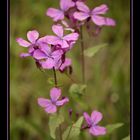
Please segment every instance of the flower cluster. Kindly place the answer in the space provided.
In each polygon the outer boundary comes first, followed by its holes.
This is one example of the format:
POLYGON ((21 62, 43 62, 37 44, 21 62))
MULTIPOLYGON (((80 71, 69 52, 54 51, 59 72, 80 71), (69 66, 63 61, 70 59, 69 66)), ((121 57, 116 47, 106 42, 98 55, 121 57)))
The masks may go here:
MULTIPOLYGON (((23 58, 30 56, 34 59, 38 67, 42 69, 47 69, 55 71, 56 70, 63 72, 68 68, 71 67, 72 63, 71 59, 66 57, 67 52, 69 52, 74 46, 80 35, 80 27, 89 25, 89 22, 93 22, 95 26, 96 26, 98 30, 96 32, 103 26, 115 26, 116 23, 113 19, 106 17, 103 16, 108 10, 109 9, 107 5, 103 4, 91 10, 89 8, 85 3, 86 0, 60 0, 60 8, 56 9, 57 8, 51 8, 47 9, 46 14, 48 16, 55 22, 52 26, 52 30, 54 34, 55 35, 46 35, 42 37, 39 38, 39 34, 38 31, 34 30, 30 31, 27 32, 27 37, 28 41, 27 41, 22 38, 17 38, 16 40, 17 42, 20 46, 28 48, 27 52, 26 53, 22 53, 19 55, 23 58)), ((61 89, 57 87, 56 82, 54 87, 50 90, 50 99, 40 98, 38 98, 38 104, 42 107, 43 107, 46 112, 51 114, 56 112, 58 107, 65 105, 70 100, 66 97, 62 97, 64 98, 59 99, 61 95, 61 89)), ((97 111, 93 111, 91 115, 91 117, 85 112, 83 115, 87 123, 86 127, 84 128, 88 128, 90 133, 95 136, 102 135, 106 134, 106 129, 103 127, 97 125, 98 122, 102 119, 102 115, 101 113, 97 111)))
POLYGON ((108 6, 104 4, 101 5, 91 10, 88 7, 84 2, 83 0, 60 0, 60 7, 59 9, 53 8, 49 8, 46 13, 46 15, 52 18, 54 22, 60 22, 61 23, 57 23, 52 26, 52 31, 53 31, 55 35, 46 35, 43 37, 39 38, 39 34, 36 30, 30 31, 28 31, 27 36, 27 37, 29 41, 27 41, 21 38, 17 38, 17 41, 19 45, 24 47, 28 47, 28 53, 21 53, 20 57, 23 57, 32 56, 37 64, 38 64, 38 66, 44 69, 50 69, 54 68, 61 71, 71 65, 71 61, 70 59, 65 57, 67 52, 72 49, 72 48, 78 39, 79 35, 79 27, 85 24, 91 20, 94 23, 99 27, 104 25, 109 26, 115 26, 115 22, 113 19, 106 17, 100 16, 104 14, 108 11, 108 6), (67 30, 71 32, 71 33, 64 35, 64 30, 67 30))
POLYGON ((27 41, 21 38, 17 38, 17 42, 20 43, 18 44, 24 47, 28 47, 28 53, 21 53, 21 55, 19 56, 23 57, 32 56, 37 63, 38 63, 41 68, 46 69, 51 69, 56 68, 54 69, 62 71, 66 68, 71 65, 71 59, 65 57, 66 53, 67 52, 72 48, 78 38, 79 34, 75 32, 69 33, 71 34, 64 35, 64 29, 62 25, 60 25, 56 24, 58 25, 53 25, 52 28, 53 32, 57 35, 56 36, 52 35, 47 35, 43 37, 39 38, 39 34, 36 30, 30 31, 27 33, 27 37, 30 42, 27 41))

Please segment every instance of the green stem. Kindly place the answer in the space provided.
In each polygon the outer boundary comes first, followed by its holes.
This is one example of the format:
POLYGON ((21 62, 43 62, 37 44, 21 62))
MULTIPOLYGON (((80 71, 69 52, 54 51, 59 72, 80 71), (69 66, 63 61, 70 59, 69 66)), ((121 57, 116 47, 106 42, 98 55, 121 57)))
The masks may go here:
POLYGON ((68 134, 66 138, 66 140, 68 140, 70 135, 71 129, 72 131, 72 126, 71 126, 68 134))
MULTIPOLYGON (((55 86, 56 87, 58 87, 57 77, 55 68, 53 67, 54 80, 55 86)), ((62 136, 61 123, 59 126, 60 139, 61 140, 62 140, 62 136)))
POLYGON ((62 134, 61 123, 59 126, 60 138, 60 140, 62 140, 62 134))
POLYGON ((55 86, 56 88, 58 83, 57 82, 57 77, 56 72, 54 66, 53 68, 54 80, 55 86))
POLYGON ((77 83, 69 74, 65 73, 65 74, 73 83, 77 83))
POLYGON ((85 83, 85 64, 84 51, 84 45, 83 34, 83 30, 81 25, 80 29, 80 33, 81 45, 81 57, 82 71, 82 81, 84 85, 85 83))

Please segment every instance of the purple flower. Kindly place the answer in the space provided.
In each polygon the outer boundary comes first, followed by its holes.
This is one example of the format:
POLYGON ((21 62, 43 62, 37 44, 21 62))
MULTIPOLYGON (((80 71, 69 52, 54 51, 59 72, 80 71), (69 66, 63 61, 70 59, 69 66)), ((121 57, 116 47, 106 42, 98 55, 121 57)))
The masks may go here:
POLYGON ((49 100, 50 99, 38 98, 38 104, 42 107, 44 108, 47 113, 55 113, 57 111, 57 107, 60 106, 62 106, 70 100, 67 98, 67 97, 61 100, 58 100, 61 95, 61 89, 57 88, 52 88, 50 91, 50 95, 51 99, 49 100))
POLYGON ((59 70, 62 71, 63 71, 70 66, 71 66, 71 62, 72 63, 70 58, 65 58, 65 59, 64 63, 60 66, 59 70))
POLYGON ((62 57, 63 53, 64 53, 62 49, 58 49, 54 50, 53 47, 50 47, 46 44, 42 43, 41 45, 40 43, 40 49, 35 50, 33 54, 33 57, 38 60, 39 60, 40 64, 41 65, 43 69, 52 69, 54 67, 56 69, 57 69, 61 66, 62 62, 62 57))
POLYGON ((85 2, 87 0, 71 0, 74 2, 79 2, 77 1, 81 2, 85 2))
POLYGON ((79 36, 79 34, 77 33, 71 33, 67 35, 64 36, 64 32, 63 34, 64 30, 63 27, 60 25, 53 25, 52 28, 53 32, 58 36, 54 36, 52 35, 46 36, 46 41, 48 44, 55 45, 60 45, 62 49, 63 48, 67 48, 70 47, 71 43, 73 43, 71 44, 75 43, 79 36))
POLYGON ((60 0, 60 9, 50 8, 47 10, 46 15, 52 18, 53 18, 54 21, 56 21, 64 19, 64 16, 66 15, 64 15, 67 10, 75 5, 73 1, 71 0, 60 0))
POLYGON ((22 38, 18 38, 16 39, 17 43, 21 46, 26 47, 29 49, 28 52, 29 53, 21 53, 20 56, 23 57, 31 56, 33 52, 37 47, 38 49, 39 43, 40 42, 42 41, 46 38, 44 37, 43 37, 39 39, 37 38, 39 38, 39 34, 38 31, 34 30, 30 31, 27 32, 27 37, 29 41, 27 41, 22 38))
POLYGON ((97 124, 101 121, 102 117, 103 117, 101 113, 97 111, 93 111, 91 115, 91 118, 85 111, 83 114, 86 121, 88 125, 89 130, 89 134, 90 133, 95 136, 102 135, 106 134, 106 128, 104 127, 102 127, 98 125, 97 124))
POLYGON ((81 21, 91 18, 91 19, 96 25, 101 26, 105 25, 108 26, 115 26, 116 24, 114 20, 110 18, 101 16, 101 15, 106 13, 108 10, 108 6, 104 4, 101 5, 97 7, 92 10, 91 10, 82 2, 78 2, 76 3, 78 10, 81 12, 75 12, 74 15, 75 18, 81 21))

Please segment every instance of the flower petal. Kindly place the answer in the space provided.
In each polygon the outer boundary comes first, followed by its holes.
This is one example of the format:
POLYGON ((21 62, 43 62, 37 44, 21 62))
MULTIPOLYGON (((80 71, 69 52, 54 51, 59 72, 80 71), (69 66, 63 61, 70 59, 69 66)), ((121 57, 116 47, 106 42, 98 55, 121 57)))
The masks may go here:
POLYGON ((101 121, 102 117, 103 117, 101 113, 97 111, 93 111, 91 115, 91 119, 93 122, 95 126, 99 121, 101 121))
POLYGON ((114 20, 110 18, 102 17, 97 15, 93 15, 92 18, 92 20, 96 25, 101 26, 105 25, 108 26, 115 26, 116 24, 114 20))
POLYGON ((59 40, 61 40, 56 36, 46 36, 46 41, 48 44, 57 45, 59 40))
POLYGON ((47 56, 50 56, 51 52, 51 47, 47 45, 49 44, 44 43, 41 43, 40 46, 40 50, 44 52, 47 56))
POLYGON ((57 110, 56 106, 52 104, 51 104, 45 108, 45 111, 48 113, 55 113, 57 110))
POLYGON ((83 115, 88 125, 91 126, 92 125, 92 121, 89 115, 85 112, 84 111, 83 115))
POLYGON ((55 66, 54 66, 57 71, 60 67, 62 63, 62 59, 58 59, 60 60, 56 61, 55 66))
POLYGON ((54 21, 56 21, 64 19, 64 12, 58 9, 53 8, 49 8, 46 13, 46 15, 52 18, 53 18, 54 21))
POLYGON ((51 101, 48 99, 42 98, 38 98, 38 104, 42 107, 46 107, 51 105, 51 101))
POLYGON ((73 16, 74 16, 75 19, 82 21, 88 18, 89 16, 89 14, 88 13, 80 12, 75 12, 73 16))
POLYGON ((51 100, 55 102, 56 101, 57 101, 61 94, 61 89, 57 88, 53 88, 50 90, 50 94, 51 100))
POLYGON ((55 59, 53 60, 57 60, 56 61, 60 59, 62 57, 63 51, 61 50, 57 50, 53 52, 52 52, 51 56, 55 59))
POLYGON ((66 48, 70 46, 69 45, 67 41, 65 40, 61 40, 63 41, 59 42, 62 48, 66 48))
POLYGON ((83 12, 88 13, 90 12, 90 10, 87 5, 86 5, 82 2, 76 2, 76 5, 78 9, 79 10, 83 12))
POLYGON ((108 10, 109 9, 107 5, 105 4, 103 4, 99 6, 94 8, 92 11, 92 14, 105 14, 108 10))
POLYGON ((104 127, 98 126, 94 126, 90 128, 89 131, 91 134, 95 136, 104 135, 106 134, 106 128, 104 127))
POLYGON ((34 46, 35 45, 31 45, 28 50, 29 53, 31 54, 35 51, 34 46))
POLYGON ((20 56, 22 58, 24 58, 30 56, 32 55, 28 53, 21 53, 20 56))
POLYGON ((69 34, 63 37, 65 38, 62 38, 68 41, 74 41, 78 39, 79 35, 78 33, 72 33, 70 34, 69 34))
POLYGON ((32 43, 36 43, 35 42, 38 38, 39 37, 39 33, 35 30, 31 30, 33 31, 29 31, 27 32, 27 36, 28 40, 32 43))
POLYGON ((67 11, 67 10, 75 5, 75 3, 71 0, 60 0, 60 7, 63 11, 67 11))
POLYGON ((61 106, 70 101, 69 100, 67 97, 63 99, 56 102, 56 106, 61 106))
POLYGON ((71 60, 72 59, 66 58, 64 63, 61 65, 60 70, 62 71, 66 68, 72 65, 70 64, 72 63, 71 60))
POLYGON ((63 27, 60 25, 53 25, 52 28, 53 32, 59 37, 63 37, 63 27))
POLYGON ((24 47, 28 47, 32 44, 27 41, 21 38, 17 38, 16 41, 19 45, 24 47))
POLYGON ((39 49, 38 49, 34 51, 33 56, 34 58, 38 60, 42 59, 47 58, 46 54, 39 49))
POLYGON ((41 65, 43 69, 53 69, 51 68, 55 67, 55 62, 52 58, 48 58, 46 61, 40 62, 41 65))
POLYGON ((46 40, 46 36, 39 38, 37 41, 38 44, 43 43, 47 43, 46 40))

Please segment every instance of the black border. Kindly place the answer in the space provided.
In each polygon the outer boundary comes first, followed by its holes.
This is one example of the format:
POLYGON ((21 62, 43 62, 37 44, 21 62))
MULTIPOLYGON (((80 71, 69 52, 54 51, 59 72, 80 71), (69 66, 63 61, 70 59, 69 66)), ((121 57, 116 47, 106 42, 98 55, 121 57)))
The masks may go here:
POLYGON ((9 134, 9 101, 9 81, 9 47, 10 49, 9 40, 9 17, 9 1, 7 0, 3 0, 5 1, 1 1, 1 6, 0 23, 1 30, 0 37, 0 58, 1 56, 0 63, 0 82, 0 100, 1 98, 0 105, 0 124, 0 139, 5 140, 7 139, 8 140, 9 134))
MULTIPOLYGON (((0 75, 1 73, 0 81, 1 79, 0 88, 0 95, 1 103, 0 107, 1 107, 1 114, 3 118, 4 119, 0 119, 0 125, 1 129, 0 134, 0 139, 4 140, 6 139, 8 140, 10 137, 10 130, 9 132, 10 122, 9 120, 10 116, 9 110, 10 100, 10 93, 10 77, 9 79, 10 71, 10 44, 10 36, 9 38, 10 30, 10 4, 9 0, 4 0, 2 5, 1 3, 1 17, 2 15, 1 22, 1 30, 3 29, 0 34, 1 50, 1 60, 0 75), (3 11, 2 7, 3 8, 5 9, 3 11)), ((131 135, 131 140, 133 140, 134 136, 134 140, 138 140, 139 139, 140 121, 140 113, 139 109, 140 103, 139 105, 140 100, 139 95, 140 95, 139 90, 140 81, 138 74, 140 73, 139 62, 140 59, 139 56, 140 51, 138 50, 140 47, 140 23, 138 20, 140 19, 139 2, 135 0, 136 3, 133 3, 133 0, 130 0, 130 5, 131 3, 130 10, 130 14, 131 18, 130 29, 131 29, 130 33, 131 39, 130 44, 131 42, 131 47, 130 62, 131 62, 130 66, 131 78, 130 77, 131 83, 130 81, 131 87, 131 96, 130 103, 131 107, 130 109, 131 115, 130 113, 131 121, 130 127, 131 135), (137 81, 139 81, 137 83, 133 84, 133 78, 137 81), (137 32, 137 34, 133 34, 133 32, 137 32), (135 8, 133 6, 138 7, 134 9, 135 8), (134 112, 137 110, 139 112, 134 112), (132 53, 135 52, 135 55, 132 53), (135 102, 132 100, 135 99, 135 102), (136 24, 135 25, 135 26, 132 25, 136 24), (138 63, 135 62, 138 61, 138 63)))
POLYGON ((133 140, 133 0, 130 0, 130 139, 133 140))

